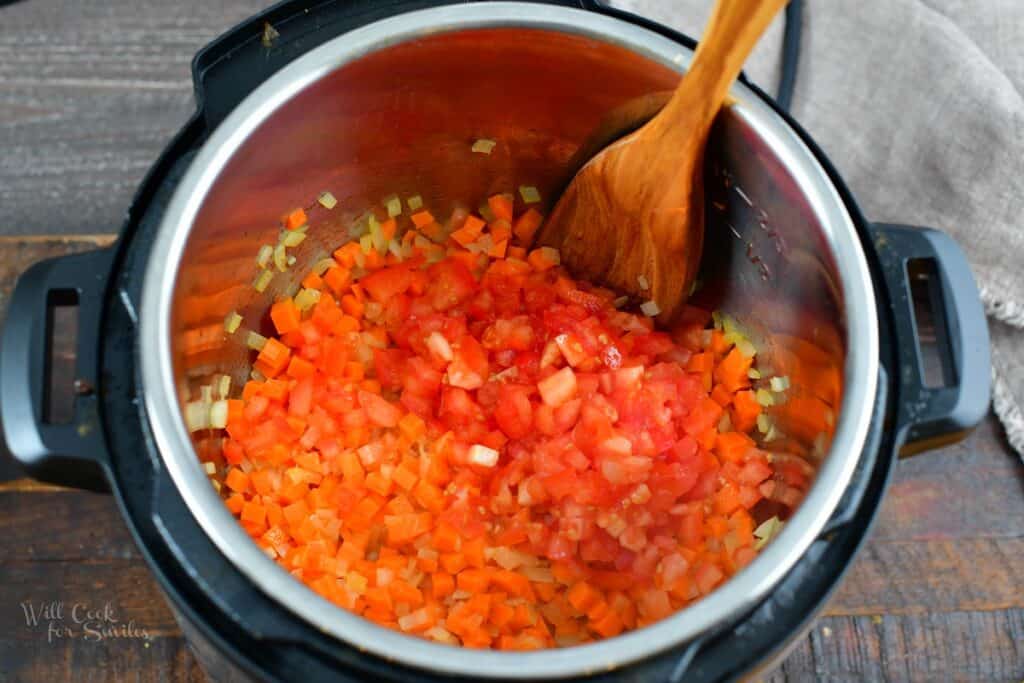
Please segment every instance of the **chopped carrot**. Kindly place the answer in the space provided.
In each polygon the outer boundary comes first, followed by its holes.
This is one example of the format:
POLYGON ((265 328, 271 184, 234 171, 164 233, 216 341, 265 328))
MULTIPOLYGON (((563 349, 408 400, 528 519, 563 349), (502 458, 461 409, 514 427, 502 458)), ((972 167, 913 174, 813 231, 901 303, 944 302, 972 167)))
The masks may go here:
POLYGON ((348 268, 339 265, 328 269, 322 277, 323 281, 339 296, 345 292, 350 282, 351 272, 348 268))
POLYGON ((345 268, 351 269, 357 263, 357 255, 361 253, 361 249, 358 242, 349 242, 335 250, 333 253, 333 257, 338 264, 345 268))
POLYGON ((321 290, 324 286, 324 281, 316 272, 310 271, 303 279, 301 283, 304 288, 309 289, 321 290))
POLYGON ((356 296, 347 294, 341 298, 341 307, 347 314, 357 319, 362 318, 364 310, 364 304, 356 296))
POLYGON ((498 194, 488 198, 488 205, 495 217, 500 220, 513 221, 513 202, 509 195, 498 194))
POLYGON ((265 344, 257 357, 257 362, 263 364, 267 371, 263 373, 268 377, 273 377, 286 368, 290 358, 291 352, 285 345, 273 338, 268 338, 265 344))
POLYGON ((749 386, 748 372, 752 365, 753 358, 745 355, 738 349, 734 347, 717 366, 714 370, 715 379, 721 383, 729 392, 733 393, 749 386))
MULTIPOLYGON (((381 236, 393 246, 384 253, 350 242, 337 248, 322 274, 306 273, 301 286, 321 292, 315 304, 300 310, 292 297, 279 298, 268 310, 274 332, 252 362, 257 372, 227 404, 227 426, 219 437, 222 460, 209 453, 227 507, 258 545, 321 596, 382 626, 467 647, 527 650, 612 637, 666 617, 714 589, 757 556, 754 531, 764 520, 762 510, 789 512, 804 497, 813 476, 808 444, 833 429, 837 379, 825 377, 826 354, 814 347, 772 359, 772 372, 801 380, 771 410, 773 458, 765 451, 763 408, 750 382, 753 361, 710 325, 711 313, 687 306, 671 335, 656 329, 651 318, 612 305, 615 293, 571 279, 553 248, 528 249, 544 218, 535 208, 518 214, 509 194, 488 197, 488 222, 458 210, 444 229, 425 209, 412 214, 413 227, 399 237, 396 218, 380 223, 381 236)), ((297 210, 281 220, 296 229, 308 218, 297 210)))
POLYGON ((307 222, 307 215, 303 208, 297 208, 282 217, 282 221, 286 229, 290 230, 294 230, 306 224, 307 222))
POLYGON ((559 264, 550 257, 549 251, 544 248, 539 248, 530 252, 527 260, 534 269, 542 272, 551 269, 559 264))
POLYGON ((421 229, 433 223, 435 219, 429 211, 425 210, 412 214, 411 219, 416 228, 421 229))
POLYGON ((464 247, 469 245, 476 241, 480 236, 485 225, 484 221, 472 215, 467 217, 462 226, 451 234, 451 238, 464 247))
POLYGON ((287 297, 273 304, 270 313, 272 321, 278 333, 283 335, 298 329, 301 322, 301 316, 299 311, 291 297, 287 297))
POLYGON ((513 225, 513 232, 515 236, 519 241, 520 245, 527 247, 531 244, 534 236, 536 232, 543 222, 543 216, 534 208, 529 209, 517 219, 513 225))

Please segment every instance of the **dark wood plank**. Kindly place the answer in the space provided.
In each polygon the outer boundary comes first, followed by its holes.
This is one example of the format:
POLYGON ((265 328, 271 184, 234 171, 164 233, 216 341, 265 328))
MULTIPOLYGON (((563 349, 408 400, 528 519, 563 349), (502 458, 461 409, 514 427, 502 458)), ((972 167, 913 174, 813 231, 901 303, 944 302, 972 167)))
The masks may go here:
POLYGON ((1024 675, 1024 609, 993 612, 960 612, 924 615, 827 617, 820 619, 809 635, 766 680, 771 683, 815 681, 963 681, 1019 683, 1024 675))
POLYGON ((108 602, 120 623, 132 621, 152 637, 177 636, 180 632, 167 605, 144 563, 139 558, 122 561, 112 560, 44 561, 6 561, 0 564, 0 641, 36 641, 40 633, 46 638, 46 623, 30 628, 26 623, 25 609, 58 602, 65 605, 63 621, 72 626, 72 610, 75 604, 86 605, 78 609, 102 609, 108 602))
POLYGON ((135 188, 164 145, 194 110, 189 67, 192 55, 212 38, 270 3, 263 0, 140 2, 133 0, 34 0, 0 8, 0 145, 0 234, 85 233, 117 231, 135 188))
POLYGON ((110 496, 63 489, 30 490, 0 490, 0 509, 11 512, 0 516, 0 537, 5 548, 0 567, 14 562, 43 562, 73 565, 77 562, 92 562, 104 560, 124 560, 141 561, 141 557, 128 530, 110 496))
POLYGON ((1022 538, 1024 532, 1024 465, 1019 456, 1008 448, 1002 428, 994 418, 988 417, 965 441, 937 451, 924 453, 900 462, 873 538, 877 540, 910 540, 970 538, 1022 538))
POLYGON ((99 642, 71 639, 48 642, 44 633, 32 641, 0 640, 0 681, 55 683, 61 681, 74 681, 78 683, 108 683, 112 681, 131 681, 135 683, 203 683, 206 679, 187 643, 181 636, 158 637, 148 641, 132 638, 107 639, 99 642))

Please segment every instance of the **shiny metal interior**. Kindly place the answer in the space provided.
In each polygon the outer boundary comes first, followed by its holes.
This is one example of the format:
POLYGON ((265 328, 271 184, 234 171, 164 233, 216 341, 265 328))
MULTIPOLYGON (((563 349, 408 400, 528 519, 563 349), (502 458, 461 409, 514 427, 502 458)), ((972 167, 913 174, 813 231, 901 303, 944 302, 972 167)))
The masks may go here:
MULTIPOLYGON (((734 313, 760 343, 766 358, 794 380, 793 395, 829 404, 835 417, 825 430, 832 441, 809 494, 782 534, 749 567, 697 605, 652 626, 596 645, 524 654, 455 650, 381 629, 322 600, 262 554, 233 520, 204 475, 181 417, 181 402, 213 372, 230 372, 238 384, 249 372, 243 332, 227 337, 221 323, 231 309, 244 314, 243 329, 267 330, 266 310, 276 294, 291 292, 310 265, 348 239, 348 222, 390 195, 421 194, 435 215, 444 216, 458 202, 474 206, 489 194, 533 183, 549 201, 561 178, 561 167, 606 110, 638 95, 673 87, 691 55, 683 46, 626 22, 578 10, 509 2, 451 6, 402 15, 341 36, 292 63, 248 97, 209 138, 183 180, 165 216, 144 281, 140 350, 147 413, 166 466, 201 526, 225 555, 269 594, 319 628, 361 648, 420 667, 470 675, 516 678, 563 676, 616 667, 687 640, 742 613, 771 589, 815 539, 838 501, 860 456, 875 393, 878 347, 874 297, 860 245, 843 204, 817 162, 787 125, 749 89, 735 85, 735 104, 720 117, 708 155, 709 232, 697 303, 734 313), (259 245, 276 242, 281 214, 296 206, 311 206, 320 191, 331 190, 340 202, 333 212, 312 208, 309 238, 295 251, 297 266, 276 276, 263 295, 252 288, 259 245), (470 144, 481 136, 499 141, 492 155, 472 154, 470 144)), ((791 447, 809 449, 822 428, 790 418, 791 447)))

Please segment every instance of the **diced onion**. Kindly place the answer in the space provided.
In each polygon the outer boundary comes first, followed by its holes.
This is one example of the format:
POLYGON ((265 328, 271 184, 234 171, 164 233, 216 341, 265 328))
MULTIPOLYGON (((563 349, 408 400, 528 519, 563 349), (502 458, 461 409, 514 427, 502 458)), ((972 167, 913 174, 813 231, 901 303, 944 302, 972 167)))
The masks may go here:
POLYGON ((761 379, 762 375, 758 369, 754 368, 750 368, 747 373, 748 378, 756 380, 761 379))
POLYGON ((281 243, 284 247, 291 248, 296 247, 302 243, 306 239, 307 235, 306 233, 298 231, 286 231, 286 233, 282 236, 281 243))
POLYGON ((349 571, 345 578, 347 588, 355 593, 362 594, 368 588, 368 580, 363 576, 353 571, 349 571))
POLYGON ((621 308, 627 304, 629 300, 629 296, 621 296, 617 298, 612 302, 615 308, 621 308))
POLYGON ((382 342, 377 338, 373 335, 369 333, 363 333, 362 338, 363 344, 368 347, 373 348, 386 348, 386 343, 382 342))
POLYGON ((493 549, 490 554, 490 559, 493 559, 496 564, 507 570, 513 570, 521 567, 537 565, 538 561, 535 556, 502 546, 493 549))
POLYGON ((273 247, 270 245, 262 245, 258 251, 256 261, 260 268, 266 268, 273 254, 273 247))
POLYGON ((407 631, 421 627, 428 623, 430 618, 427 608, 423 607, 398 618, 398 625, 403 631, 407 631))
POLYGON ((777 516, 772 516, 756 528, 753 533, 757 540, 754 547, 759 550, 782 531, 784 524, 779 520, 777 516))
POLYGON ((482 138, 475 141, 472 146, 471 151, 475 153, 487 154, 487 155, 491 154, 497 143, 496 141, 491 139, 482 138))
POLYGON ((480 444, 475 444, 470 447, 467 457, 470 463, 486 467, 493 467, 497 464, 499 457, 499 451, 480 444))
POLYGON ((396 196, 392 196, 385 200, 385 206, 389 217, 395 217, 401 215, 402 211, 402 207, 401 200, 396 196))
POLYGON ((649 317, 655 317, 660 314, 661 310, 657 303, 652 300, 641 304, 640 309, 643 314, 649 317))
POLYGON ((227 426, 228 416, 228 402, 225 400, 219 400, 212 403, 210 407, 210 426, 217 429, 222 429, 227 426))
POLYGON ((641 290, 647 290, 650 288, 650 284, 647 278, 643 274, 637 275, 637 282, 641 290))
POLYGON ((361 251, 363 255, 369 254, 374 247, 373 242, 373 238, 369 233, 360 237, 359 242, 361 251))
POLYGON ((550 568, 537 566, 539 567, 526 567, 522 570, 522 574, 532 582, 539 583, 554 583, 555 580, 552 572, 550 568))
POLYGON ((318 202, 325 208, 329 210, 334 208, 337 204, 337 200, 331 192, 327 191, 322 191, 318 197, 318 202))
POLYGON ((434 331, 427 337, 426 342, 427 347, 440 358, 446 361, 451 361, 453 357, 453 351, 447 339, 438 331, 434 331))
POLYGON ((324 258, 315 263, 312 270, 316 275, 321 276, 329 269, 337 265, 337 262, 332 258, 324 258))
POLYGON ((278 244, 273 251, 273 260, 278 271, 283 272, 287 269, 287 256, 285 246, 282 244, 278 244))
POLYGON ((765 434, 768 432, 772 425, 770 417, 767 414, 761 413, 757 415, 756 421, 757 427, 760 433, 765 434))
POLYGON ((262 382, 266 380, 266 377, 257 369, 253 368, 250 373, 250 378, 258 382, 262 382))
POLYGON ((304 312, 316 304, 319 300, 321 296, 320 290, 304 288, 298 292, 294 298, 294 303, 299 310, 304 312))
POLYGON ((225 331, 229 334, 233 334, 239 327, 243 320, 242 316, 235 311, 231 311, 226 317, 224 323, 225 331))
POLYGON ((772 393, 764 389, 757 389, 756 396, 757 401, 761 406, 766 407, 773 406, 775 403, 772 393))
POLYGON ((496 217, 489 205, 485 200, 478 208, 477 212, 487 223, 491 223, 495 221, 496 217))
POLYGON ((754 357, 757 352, 756 348, 748 339, 740 339, 734 343, 736 348, 745 356, 749 358, 754 357))
POLYGON ((216 464, 210 461, 203 463, 204 470, 208 475, 212 475, 216 474, 216 464))
POLYGON ((376 569, 376 580, 378 586, 388 586, 393 580, 394 576, 394 572, 391 568, 382 567, 376 569))
POLYGON ((421 195, 415 195, 410 197, 406 200, 408 207, 410 211, 415 211, 423 207, 423 201, 421 195))
POLYGON ((561 263, 560 253, 557 249, 550 247, 541 247, 540 250, 546 259, 550 262, 556 265, 560 265, 561 263))
POLYGON ((829 447, 829 436, 825 431, 818 434, 813 443, 813 447, 812 451, 815 457, 820 458, 824 456, 827 452, 829 447))
POLYGON ((265 292, 273 277, 273 272, 269 270, 262 270, 252 285, 257 292, 265 292))
POLYGON ((455 636, 441 626, 434 626, 424 632, 424 636, 432 640, 451 645, 457 645, 459 642, 455 636))
POLYGON ((520 186, 519 189, 520 194, 524 202, 528 204, 532 203, 536 203, 541 200, 541 196, 537 188, 533 186, 520 186))
POLYGON ((288 256, 287 259, 287 266, 291 266, 295 264, 297 260, 295 256, 288 256))
POLYGON ((230 393, 231 379, 229 375, 223 374, 225 375, 220 375, 217 381, 217 394, 219 399, 227 399, 230 393))
POLYGON ((205 385, 200 387, 200 396, 202 401, 207 403, 211 403, 213 399, 213 387, 210 385, 205 385))
POLYGON ((184 414, 187 427, 190 432, 194 432, 209 428, 210 424, 210 404, 202 401, 194 401, 186 404, 184 414))
POLYGON ((790 385, 789 378, 786 376, 779 376, 775 377, 772 377, 769 382, 771 391, 776 393, 780 393, 789 389, 790 385))
POLYGON ((404 260, 405 256, 405 252, 402 243, 395 239, 391 239, 387 245, 387 251, 396 257, 396 259, 400 261, 404 260))
POLYGON ((250 331, 247 336, 246 344, 251 350, 261 351, 267 342, 267 338, 254 331, 250 331))

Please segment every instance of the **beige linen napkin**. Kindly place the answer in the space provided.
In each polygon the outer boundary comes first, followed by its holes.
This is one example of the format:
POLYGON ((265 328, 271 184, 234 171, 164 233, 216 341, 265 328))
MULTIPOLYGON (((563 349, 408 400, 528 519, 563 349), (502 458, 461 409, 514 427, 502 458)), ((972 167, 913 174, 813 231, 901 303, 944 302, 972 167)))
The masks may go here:
MULTIPOLYGON (((933 227, 951 234, 968 254, 989 317, 993 356, 993 404, 1014 449, 1024 457, 1024 153, 1024 0, 805 0, 802 22, 803 42, 791 113, 823 148, 843 176, 870 220, 933 227)), ((615 6, 649 17, 698 38, 712 6, 711 0, 616 0, 615 6)), ((780 17, 751 57, 745 71, 765 92, 774 93, 778 79, 783 21, 780 17)))

